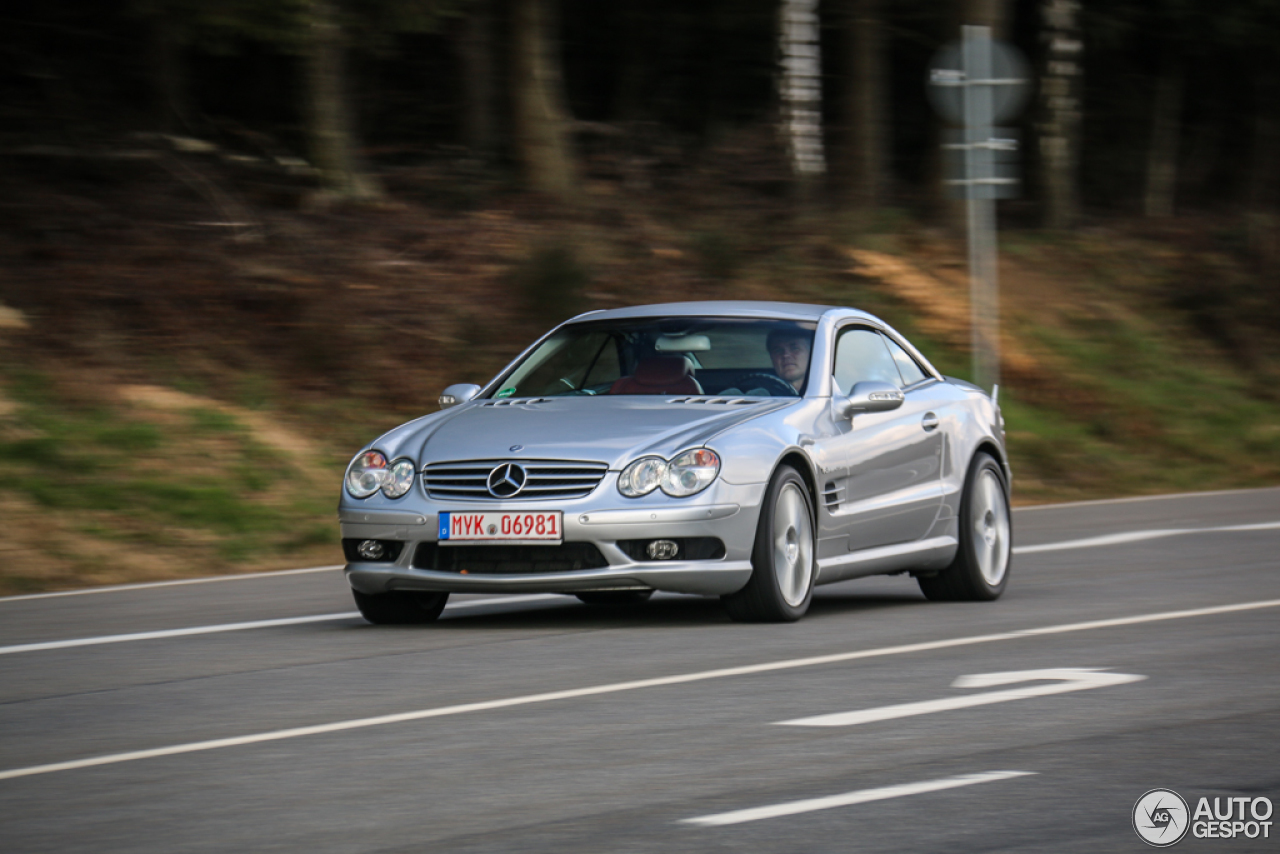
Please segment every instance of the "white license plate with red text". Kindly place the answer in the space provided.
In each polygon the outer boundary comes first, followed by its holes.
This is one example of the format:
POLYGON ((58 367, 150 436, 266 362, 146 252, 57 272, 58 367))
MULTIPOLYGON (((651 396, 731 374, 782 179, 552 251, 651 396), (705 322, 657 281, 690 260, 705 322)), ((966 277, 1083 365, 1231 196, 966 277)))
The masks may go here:
POLYGON ((443 544, 478 542, 522 543, 561 543, 563 536, 561 511, 545 512, 444 512, 439 514, 438 541, 443 544))

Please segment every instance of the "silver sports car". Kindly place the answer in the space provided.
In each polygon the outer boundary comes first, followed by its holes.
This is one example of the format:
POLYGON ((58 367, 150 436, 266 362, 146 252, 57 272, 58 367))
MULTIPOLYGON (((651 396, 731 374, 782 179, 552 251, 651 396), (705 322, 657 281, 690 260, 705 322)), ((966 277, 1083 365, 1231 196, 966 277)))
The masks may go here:
POLYGON ((747 621, 791 621, 807 612, 815 586, 866 575, 910 572, 930 600, 991 600, 1007 585, 1010 562, 1009 472, 1000 407, 982 388, 941 376, 908 341, 876 317, 849 308, 761 302, 692 302, 590 312, 563 323, 532 345, 484 387, 457 384, 444 390, 438 411, 391 430, 356 455, 347 469, 339 509, 347 576, 360 612, 373 624, 434 621, 451 592, 556 592, 599 604, 641 602, 657 590, 720 596, 731 618, 747 621))

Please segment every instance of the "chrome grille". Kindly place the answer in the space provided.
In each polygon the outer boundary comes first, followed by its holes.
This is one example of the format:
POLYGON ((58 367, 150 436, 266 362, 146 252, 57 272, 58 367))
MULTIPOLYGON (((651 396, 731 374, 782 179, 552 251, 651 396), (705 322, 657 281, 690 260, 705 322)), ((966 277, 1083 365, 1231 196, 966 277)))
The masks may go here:
POLYGON ((433 498, 446 499, 499 500, 488 490, 488 479, 491 472, 498 467, 509 463, 521 466, 525 471, 527 479, 521 491, 509 500, 560 498, 575 498, 588 495, 598 484, 609 467, 604 463, 554 460, 511 460, 494 459, 431 463, 423 467, 422 478, 428 495, 433 498))

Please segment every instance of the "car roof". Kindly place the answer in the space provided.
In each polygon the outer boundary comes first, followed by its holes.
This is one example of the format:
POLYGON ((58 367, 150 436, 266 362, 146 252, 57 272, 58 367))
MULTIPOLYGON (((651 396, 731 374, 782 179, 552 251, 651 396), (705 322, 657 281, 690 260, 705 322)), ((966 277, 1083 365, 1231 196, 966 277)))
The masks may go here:
POLYGON ((589 312, 575 317, 572 321, 653 317, 711 316, 814 321, 831 311, 874 319, 870 314, 853 309, 830 306, 782 302, 756 301, 691 301, 685 302, 645 305, 589 312))

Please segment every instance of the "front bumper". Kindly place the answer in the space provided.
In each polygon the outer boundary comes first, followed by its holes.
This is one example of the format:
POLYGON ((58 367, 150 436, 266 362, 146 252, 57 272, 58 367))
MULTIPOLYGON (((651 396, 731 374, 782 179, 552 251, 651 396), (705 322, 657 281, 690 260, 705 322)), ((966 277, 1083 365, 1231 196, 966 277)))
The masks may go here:
MULTIPOLYGON (((750 558, 765 484, 734 485, 721 482, 692 499, 670 499, 662 495, 629 500, 616 493, 611 475, 588 497, 562 501, 431 501, 420 497, 395 509, 365 505, 345 497, 339 511, 343 539, 396 541, 404 544, 395 561, 349 561, 345 574, 353 588, 367 595, 399 590, 498 593, 521 592, 575 592, 642 589, 721 596, 739 590, 748 582, 752 569, 750 558), (484 574, 434 570, 413 565, 420 543, 437 543, 437 517, 440 512, 482 511, 563 511, 564 543, 591 543, 604 558, 608 566, 559 572, 484 574), (722 559, 649 561, 634 560, 616 544, 621 540, 700 538, 718 538, 725 546, 722 559)), ((443 545, 439 548, 468 549, 468 545, 443 545)))

